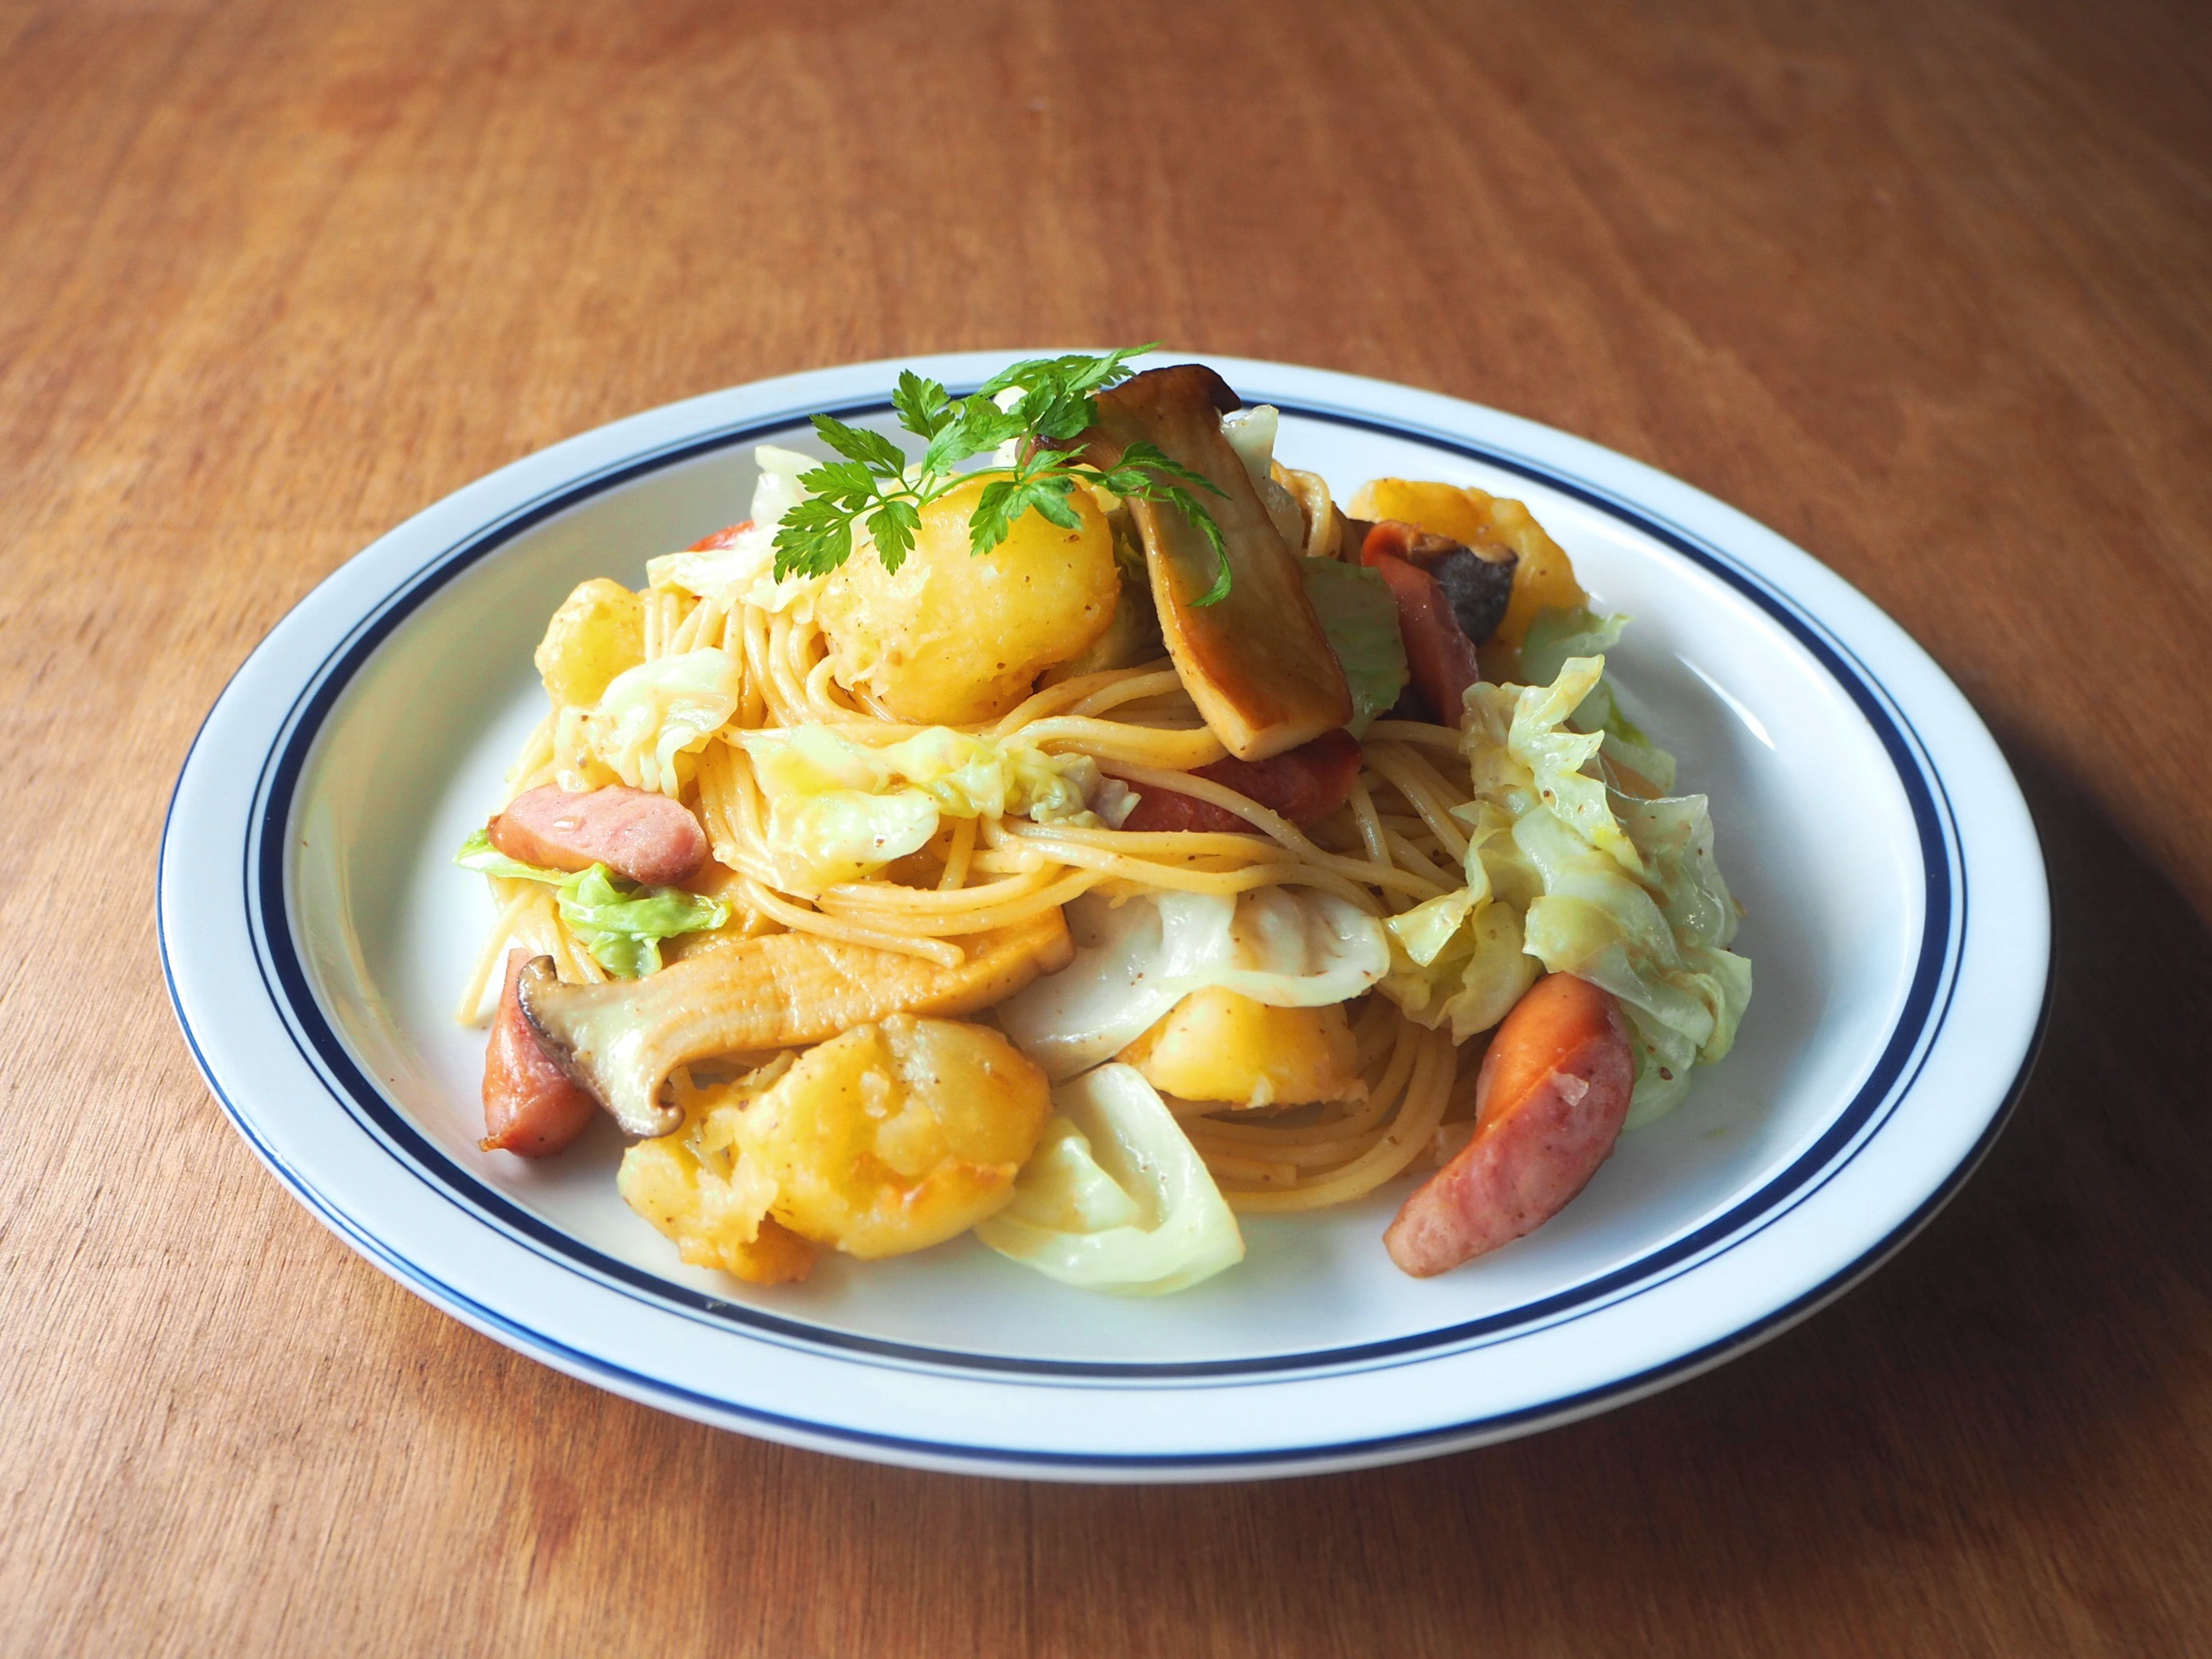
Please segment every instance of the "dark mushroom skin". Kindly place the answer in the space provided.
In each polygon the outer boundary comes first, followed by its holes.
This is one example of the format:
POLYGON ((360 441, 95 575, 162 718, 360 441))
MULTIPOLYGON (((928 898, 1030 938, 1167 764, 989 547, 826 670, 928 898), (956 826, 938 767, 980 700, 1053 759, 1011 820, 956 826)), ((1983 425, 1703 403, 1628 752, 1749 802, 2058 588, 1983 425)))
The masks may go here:
POLYGON ((1517 556, 1509 549, 1477 550, 1443 536, 1396 521, 1372 525, 1360 544, 1364 561, 1372 564, 1369 551, 1396 557, 1430 574, 1437 582, 1454 617, 1470 642, 1479 646, 1488 641, 1503 622, 1512 595, 1517 556))
POLYGON ((1143 441, 1207 479, 1219 493, 1193 489, 1223 533, 1224 549, 1218 558, 1197 526, 1171 504, 1132 499, 1127 507, 1144 544, 1150 581, 1168 652, 1206 723, 1231 755, 1243 761, 1262 761, 1346 725, 1353 715, 1350 690, 1298 573, 1298 555, 1285 545, 1241 459, 1221 431, 1219 417, 1240 402, 1218 374, 1200 365, 1186 364, 1148 371, 1097 395, 1098 420, 1077 442, 1084 460, 1103 468, 1117 465, 1130 445, 1143 441), (1231 580, 1218 602, 1201 605, 1225 561, 1231 580))

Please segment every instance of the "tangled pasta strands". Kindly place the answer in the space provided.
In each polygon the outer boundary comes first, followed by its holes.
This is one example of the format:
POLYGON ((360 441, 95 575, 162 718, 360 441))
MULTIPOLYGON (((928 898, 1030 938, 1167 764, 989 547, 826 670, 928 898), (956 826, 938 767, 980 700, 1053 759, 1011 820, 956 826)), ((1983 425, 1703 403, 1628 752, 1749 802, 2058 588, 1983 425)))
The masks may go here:
POLYGON ((1453 1103, 1459 1067, 1449 1032, 1427 1030, 1376 998, 1364 1012, 1360 1034, 1367 1094, 1362 1100, 1294 1109, 1263 1119, 1243 1112, 1183 1117, 1182 1124, 1235 1211, 1248 1213, 1285 1213, 1330 1206, 1361 1197, 1404 1171, 1429 1147, 1453 1103), (1387 1026, 1387 1048, 1372 1054, 1370 1024, 1387 1026))
MULTIPOLYGON (((890 719, 871 696, 841 688, 819 624, 790 613, 653 590, 645 611, 647 658, 720 645, 738 664, 741 687, 733 719, 696 757, 684 799, 700 813, 717 865, 696 883, 732 905, 734 934, 789 929, 957 966, 974 936, 1029 921, 1097 887, 1232 895, 1279 884, 1328 892, 1373 915, 1400 911, 1461 884, 1468 831, 1453 814, 1471 793, 1450 780, 1460 734, 1419 721, 1377 721, 1368 735, 1365 765, 1344 809, 1307 831, 1227 785, 1192 774, 1224 756, 1165 661, 1071 678, 1038 690, 1000 719, 971 729, 1063 755, 1083 755, 1137 790, 1166 789, 1218 806, 1250 825, 1254 833, 1140 832, 1013 818, 951 818, 923 849, 875 876, 806 895, 786 890, 766 834, 768 805, 736 732, 818 723, 861 744, 893 743, 924 729, 890 719)), ((1356 1026, 1364 1098, 1285 1111, 1188 1115, 1183 1123, 1234 1207, 1248 1212, 1289 1212, 1345 1202, 1373 1190, 1419 1158, 1449 1115, 1464 1115, 1467 1093, 1449 1034, 1425 1029, 1379 996, 1367 999, 1356 1026)), ((605 974, 563 925, 550 891, 532 883, 495 883, 502 910, 464 1003, 473 1012, 490 989, 509 939, 550 956, 563 980, 600 981, 605 974)), ((539 724, 509 778, 508 796, 593 764, 580 711, 568 709, 539 724)))
POLYGON ((454 1009, 457 1024, 475 1025, 489 1013, 487 1003, 501 981, 507 951, 519 945, 535 956, 550 956, 561 979, 569 983, 599 983, 608 975, 562 920, 553 890, 536 882, 492 878, 490 882, 500 912, 454 1009))
MULTIPOLYGON (((1103 884, 1229 895, 1279 883, 1320 887, 1371 912, 1382 908, 1372 892, 1282 820, 1236 792, 1185 776, 1188 769, 1218 761, 1226 751, 1198 719, 1170 665, 1158 663, 1072 678, 1039 690, 984 731, 1056 753, 1090 756, 1103 766, 1208 789, 1281 828, 1279 836, 1149 834, 1015 819, 954 819, 924 849, 880 875, 805 896, 785 889, 766 832, 768 809, 748 757, 731 741, 711 742, 697 761, 694 798, 718 861, 735 878, 725 896, 777 926, 957 963, 964 937, 1021 924, 1103 884), (1146 720, 1108 718, 1142 704, 1146 720)), ((890 720, 836 685, 827 644, 816 623, 738 604, 719 625, 740 645, 741 710, 720 737, 746 728, 745 711, 757 708, 761 727, 818 723, 858 743, 890 744, 925 729, 890 720)), ((690 621, 662 623, 678 641, 690 621)), ((1340 860, 1364 875, 1367 864, 1340 860)))

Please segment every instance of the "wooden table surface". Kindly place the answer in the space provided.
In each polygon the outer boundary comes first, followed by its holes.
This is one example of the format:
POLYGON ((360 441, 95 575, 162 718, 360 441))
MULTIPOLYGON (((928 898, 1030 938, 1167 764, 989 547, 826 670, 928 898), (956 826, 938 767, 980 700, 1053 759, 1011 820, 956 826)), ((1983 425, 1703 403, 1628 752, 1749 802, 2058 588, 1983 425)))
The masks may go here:
POLYGON ((0 1650, 33 1655, 373 1653, 1984 1655, 2179 1653, 2212 1640, 2212 20, 2188 0, 1534 4, 1128 4, 331 0, 0 0, 0 735, 11 810, 1 814, 0 1650), (2042 1069, 1982 1174, 1901 1257, 1831 1310, 1717 1373, 1575 1427, 1416 1467, 1285 1483, 1113 1491, 909 1474, 776 1449, 631 1406, 516 1357, 415 1299, 334 1241, 257 1164, 196 1075, 165 1000, 153 936, 155 841, 172 781, 202 714, 252 645, 326 572, 380 532, 486 470, 616 416, 755 377, 895 353, 1152 337, 1411 381, 1557 424, 1683 476, 1808 546, 1896 616, 1962 684, 2013 757, 2045 833, 2058 911, 2056 1007, 2042 1069))

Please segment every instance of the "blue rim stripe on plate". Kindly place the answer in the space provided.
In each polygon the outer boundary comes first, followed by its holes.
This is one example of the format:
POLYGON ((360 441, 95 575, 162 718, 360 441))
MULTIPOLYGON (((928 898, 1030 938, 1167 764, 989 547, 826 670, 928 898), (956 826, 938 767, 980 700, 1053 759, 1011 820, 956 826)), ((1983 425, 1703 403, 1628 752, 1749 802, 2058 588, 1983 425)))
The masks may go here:
MULTIPOLYGON (((1929 889, 1921 952, 1901 1018, 1866 1085, 1814 1146, 1759 1193, 1694 1233, 1610 1273, 1529 1305, 1419 1335, 1310 1353, 1180 1364, 1127 1364, 1012 1359, 852 1336, 697 1293, 584 1248, 486 1186, 420 1135, 361 1072, 320 1013, 286 926, 270 928, 267 919, 284 916, 285 830, 295 788, 317 732, 349 682, 391 631, 443 584, 532 525, 637 477, 792 428, 805 411, 786 411, 633 457, 542 496, 458 542, 391 592, 315 669, 263 768, 257 833, 247 850, 247 902, 272 1001, 339 1102, 418 1177, 429 1175, 469 1212, 556 1261, 660 1305, 803 1345, 956 1371, 1115 1381, 1265 1380, 1269 1375, 1371 1364, 1503 1339, 1645 1290, 1762 1230, 1850 1163, 1886 1103, 1893 1109, 1941 1025, 1950 960, 1964 933, 1963 867, 1954 887, 1950 806, 1894 701, 1833 638, 1711 546, 1596 488, 1526 459, 1413 425, 1284 401, 1285 412, 1417 441, 1528 477, 1622 520, 1728 581, 1782 624, 1853 698, 1882 740, 1912 807, 1929 889)), ((889 404, 875 400, 837 409, 847 417, 884 411, 889 404)), ((616 1367, 634 1386, 653 1391, 666 1385, 616 1367)), ((441 1285, 437 1300, 466 1304, 467 1298, 441 1285)))

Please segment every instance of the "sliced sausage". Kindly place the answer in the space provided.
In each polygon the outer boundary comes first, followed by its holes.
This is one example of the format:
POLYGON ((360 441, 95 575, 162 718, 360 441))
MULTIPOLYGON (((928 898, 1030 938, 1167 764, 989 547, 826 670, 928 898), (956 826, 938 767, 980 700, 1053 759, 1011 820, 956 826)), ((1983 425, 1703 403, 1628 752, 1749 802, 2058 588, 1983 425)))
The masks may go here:
POLYGON ((1385 523, 1370 532, 1362 552, 1362 562, 1382 575, 1396 601, 1412 683, 1444 725, 1457 726, 1464 720, 1464 693, 1481 678, 1474 644, 1462 629, 1437 577, 1398 556, 1393 549, 1402 544, 1399 526, 1385 523))
POLYGON ((1555 973, 1540 979, 1522 997, 1494 1035, 1477 1082, 1475 1131, 1464 1149, 1407 1199, 1384 1235, 1388 1252, 1401 1268, 1416 1278, 1434 1275, 1524 1235, 1553 1216, 1582 1190, 1613 1147, 1628 1109, 1633 1083, 1633 1061, 1627 1025, 1613 995, 1571 975, 1555 973))
POLYGON ((487 1134, 479 1144, 486 1151, 504 1151, 531 1158, 549 1157, 567 1149, 587 1127, 599 1108, 592 1097, 547 1054, 525 1017, 519 998, 520 979, 532 953, 516 948, 508 951, 505 982, 487 1051, 483 1093, 487 1134))
MULTIPOLYGON (((1310 824, 1340 806, 1348 797, 1360 769, 1361 752, 1358 743, 1340 728, 1265 761, 1249 763, 1229 757, 1196 769, 1194 775, 1237 791, 1300 826, 1310 824)), ((1247 820, 1215 805, 1171 791, 1147 788, 1121 828, 1132 831, 1171 830, 1259 833, 1247 820)))
POLYGON ((616 785, 577 793, 547 786, 525 792, 489 823, 487 835, 501 853, 519 861, 573 872, 602 862, 617 873, 648 886, 678 883, 696 873, 708 856, 708 839, 694 815, 678 802, 661 794, 616 785))

